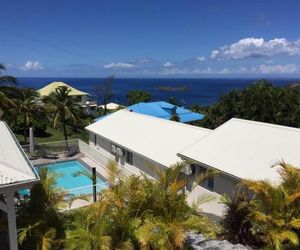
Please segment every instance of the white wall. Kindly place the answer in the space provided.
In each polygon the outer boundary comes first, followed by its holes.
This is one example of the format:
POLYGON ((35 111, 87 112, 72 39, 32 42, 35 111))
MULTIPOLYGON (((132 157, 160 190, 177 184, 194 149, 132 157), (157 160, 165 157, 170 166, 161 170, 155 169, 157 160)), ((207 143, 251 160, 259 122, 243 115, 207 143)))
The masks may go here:
MULTIPOLYGON (((97 136, 97 144, 96 146, 94 142, 95 140, 95 134, 91 132, 89 134, 89 142, 90 146, 98 150, 106 156, 116 161, 127 168, 133 171, 134 172, 139 172, 139 169, 140 170, 155 178, 156 178, 156 176, 155 172, 152 168, 156 166, 152 161, 141 156, 129 150, 132 154, 132 165, 126 163, 125 158, 126 160, 125 155, 121 157, 117 157, 112 154, 111 153, 111 144, 113 144, 119 146, 124 149, 124 147, 123 147, 114 142, 112 142, 98 135, 97 136)), ((159 167, 163 168, 162 166, 159 167)))
MULTIPOLYGON (((134 172, 137 172, 137 168, 142 171, 155 178, 156 178, 155 173, 151 167, 151 166, 155 166, 153 162, 133 152, 133 163, 132 165, 125 163, 125 156, 121 157, 123 158, 116 157, 110 153, 111 147, 111 143, 117 145, 117 144, 106 139, 100 136, 97 136, 97 145, 94 144, 94 134, 90 132, 90 140, 89 142, 90 146, 98 150, 102 153, 118 162, 122 165, 134 172)), ((209 191, 213 191, 221 195, 226 194, 232 196, 235 186, 239 181, 224 174, 220 173, 214 177, 214 189, 209 191)), ((197 168, 196 166, 196 171, 194 175, 186 176, 187 186, 187 190, 191 192, 192 188, 193 182, 196 176, 198 176, 200 172, 200 165, 199 163, 197 168)), ((163 170, 163 166, 159 166, 162 168, 163 170)), ((205 183, 203 186, 206 187, 205 183)), ((121 145, 118 146, 122 147, 121 145)))

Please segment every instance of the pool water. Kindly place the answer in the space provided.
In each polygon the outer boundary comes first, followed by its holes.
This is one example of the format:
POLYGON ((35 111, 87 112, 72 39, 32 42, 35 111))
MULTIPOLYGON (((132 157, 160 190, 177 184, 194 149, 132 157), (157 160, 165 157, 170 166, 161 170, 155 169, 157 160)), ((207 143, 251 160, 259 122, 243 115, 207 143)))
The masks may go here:
MULTIPOLYGON (((67 191, 71 194, 78 196, 79 195, 87 195, 93 193, 92 181, 89 177, 84 175, 74 176, 75 173, 79 171, 87 171, 91 174, 91 171, 83 165, 80 161, 76 160, 67 161, 48 164, 36 166, 37 172, 39 172, 39 169, 46 167, 51 171, 57 174, 57 187, 67 191)), ((104 189, 108 188, 108 183, 102 179, 97 176, 96 180, 97 184, 97 193, 104 189)))

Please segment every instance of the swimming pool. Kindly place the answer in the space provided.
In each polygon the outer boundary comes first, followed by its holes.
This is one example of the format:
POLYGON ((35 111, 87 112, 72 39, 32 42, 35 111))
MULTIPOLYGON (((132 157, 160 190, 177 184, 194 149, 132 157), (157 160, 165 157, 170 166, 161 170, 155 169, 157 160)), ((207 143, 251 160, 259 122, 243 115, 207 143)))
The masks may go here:
MULTIPOLYGON (((69 194, 78 196, 79 195, 87 195, 93 193, 92 180, 88 177, 84 175, 74 176, 75 172, 87 171, 91 174, 91 170, 87 168, 84 164, 77 160, 70 160, 72 161, 67 161, 35 166, 38 173, 41 168, 47 167, 51 171, 57 174, 57 187, 68 192, 69 194)), ((109 184, 104 180, 97 176, 96 180, 97 184, 97 193, 104 189, 108 188, 109 184)))

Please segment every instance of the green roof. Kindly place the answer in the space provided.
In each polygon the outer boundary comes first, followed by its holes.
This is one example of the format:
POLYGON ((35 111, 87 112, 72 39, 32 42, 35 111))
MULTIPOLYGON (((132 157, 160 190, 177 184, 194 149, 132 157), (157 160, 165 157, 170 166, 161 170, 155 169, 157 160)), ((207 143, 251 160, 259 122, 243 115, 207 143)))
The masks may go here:
POLYGON ((71 89, 71 91, 69 93, 70 96, 81 96, 90 95, 87 93, 74 88, 63 82, 52 82, 46 86, 38 90, 38 91, 41 96, 48 96, 55 91, 58 87, 65 86, 71 89))

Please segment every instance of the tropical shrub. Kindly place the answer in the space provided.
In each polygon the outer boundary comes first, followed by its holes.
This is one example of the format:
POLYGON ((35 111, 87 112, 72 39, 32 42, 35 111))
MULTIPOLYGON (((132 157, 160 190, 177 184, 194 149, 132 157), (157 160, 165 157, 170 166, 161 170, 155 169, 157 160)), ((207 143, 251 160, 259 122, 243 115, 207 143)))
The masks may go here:
MULTIPOLYGON (((32 127, 34 131, 34 135, 38 137, 43 137, 47 135, 46 131, 47 129, 47 124, 48 124, 44 117, 43 118, 39 117, 33 117, 30 122, 28 127, 32 127)), ((21 114, 17 119, 15 124, 12 124, 12 128, 15 134, 22 134, 25 125, 24 123, 24 119, 21 114)), ((27 136, 29 135, 29 131, 27 131, 27 136)))
POLYGON ((223 222, 225 234, 225 237, 234 242, 245 243, 245 236, 250 235, 250 239, 255 239, 259 238, 268 248, 277 250, 284 249, 299 249, 300 241, 300 169, 286 163, 282 162, 278 171, 281 178, 281 182, 275 184, 264 180, 256 181, 250 180, 246 180, 241 183, 248 189, 246 190, 237 190, 238 194, 230 201, 225 202, 228 207, 228 211, 223 222), (251 195, 252 199, 247 198, 251 195))
MULTIPOLYGON (((185 194, 181 191, 185 184, 181 171, 184 165, 179 163, 164 171, 154 168, 159 180, 151 179, 145 175, 139 176, 132 176, 120 182, 119 172, 114 162, 109 162, 108 167, 110 174, 109 181, 115 185, 106 190, 102 191, 99 201, 89 206, 63 213, 58 212, 61 205, 66 205, 65 196, 67 194, 56 188, 56 175, 43 167, 39 173, 41 181, 33 187, 29 199, 21 199, 17 212, 18 232, 20 249, 41 249, 45 250, 52 249, 149 249, 183 249, 185 245, 185 231, 192 230, 203 233, 211 237, 215 237, 215 226, 209 220, 187 204, 185 194)), ((207 179, 212 173, 200 175, 198 181, 207 179)), ((88 174, 83 172, 77 175, 88 174)))
POLYGON ((132 176, 107 190, 103 191, 101 200, 89 207, 80 209, 74 213, 72 223, 68 226, 67 235, 67 249, 183 249, 185 241, 185 231, 193 229, 212 235, 214 227, 201 215, 196 213, 186 202, 185 195, 180 191, 185 184, 184 180, 180 178, 180 171, 183 166, 179 164, 163 172, 157 171, 158 181, 150 179, 146 176, 140 177, 132 176))
POLYGON ((222 197, 222 201, 227 207, 226 212, 223 219, 221 223, 223 231, 222 233, 223 237, 224 237, 232 243, 236 244, 238 243, 246 245, 261 245, 261 242, 259 238, 254 229, 254 226, 251 220, 251 208, 254 204, 253 203, 252 196, 247 188, 243 184, 238 184, 232 198, 225 195, 222 197))

